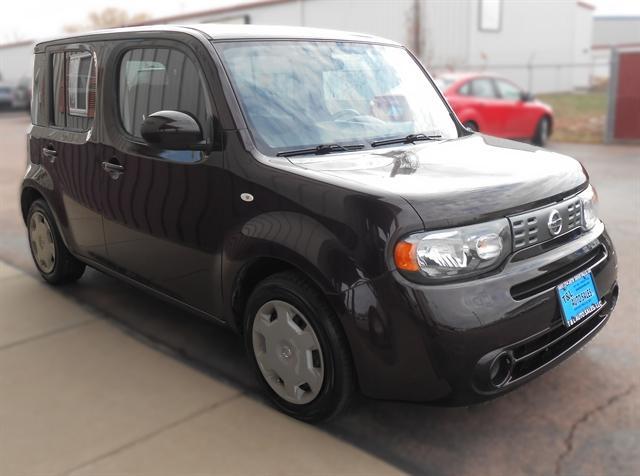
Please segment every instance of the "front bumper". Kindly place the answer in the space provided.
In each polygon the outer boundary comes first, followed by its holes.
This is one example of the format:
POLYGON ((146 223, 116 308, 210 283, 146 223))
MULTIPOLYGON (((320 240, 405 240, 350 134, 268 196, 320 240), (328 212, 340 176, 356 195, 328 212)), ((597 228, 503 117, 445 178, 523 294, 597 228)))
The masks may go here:
POLYGON ((413 401, 436 401, 443 404, 463 405, 488 399, 506 392, 531 379, 560 362, 581 347, 603 327, 614 308, 618 293, 616 253, 603 225, 599 224, 592 230, 540 254, 527 257, 527 250, 514 254, 497 274, 470 281, 432 286, 419 285, 410 282, 395 272, 354 287, 342 295, 342 302, 347 310, 342 319, 349 338, 362 392, 369 397, 413 401), (604 302, 603 307, 571 328, 564 328, 555 289, 558 284, 585 269, 592 271, 599 295, 604 302), (510 372, 499 384, 492 383, 489 370, 491 362, 499 355, 508 355, 510 372))

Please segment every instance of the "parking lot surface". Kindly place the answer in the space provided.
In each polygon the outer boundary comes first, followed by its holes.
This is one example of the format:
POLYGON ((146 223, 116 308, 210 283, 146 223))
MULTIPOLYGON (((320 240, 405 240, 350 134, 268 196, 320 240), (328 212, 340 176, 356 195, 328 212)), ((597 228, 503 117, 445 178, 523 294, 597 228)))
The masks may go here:
MULTIPOLYGON (((422 405, 362 400, 346 415, 319 428, 327 434, 381 459, 401 470, 429 475, 522 474, 532 475, 567 474, 640 474, 640 273, 640 147, 551 144, 551 149, 577 157, 585 165, 600 196, 600 213, 617 247, 621 293, 616 310, 604 330, 586 347, 563 364, 525 386, 497 400, 469 408, 439 408, 422 405)), ((100 316, 100 327, 126 332, 144 346, 159 351, 186 371, 203 374, 202 386, 214 386, 218 381, 258 401, 261 397, 244 357, 240 339, 226 330, 192 316, 98 272, 88 271, 79 283, 51 291, 76 304, 93 316, 100 316)), ((25 133, 29 120, 24 114, 0 114, 0 258, 35 277, 18 204, 18 188, 25 164, 25 133)), ((200 419, 197 426, 184 432, 215 443, 221 431, 241 443, 244 436, 252 432, 252 409, 238 409, 235 424, 214 418, 200 419)), ((171 448, 172 440, 160 439, 153 444, 127 453, 127 458, 94 468, 103 473, 137 471, 142 463, 171 448)), ((174 472, 192 472, 190 454, 180 454, 176 450, 174 472)), ((190 395, 181 395, 179 389, 171 388, 172 408, 179 407, 183 398, 187 414, 190 395)), ((0 380, 6 373, 19 371, 10 368, 6 354, 0 349, 0 380)), ((47 399, 32 399, 34 413, 46 411, 47 399)), ((340 466, 340 471, 355 473, 363 470, 355 463, 340 466)), ((269 425, 284 425, 285 416, 273 413, 269 425)), ((0 312, 4 315, 12 311, 0 299, 0 312)), ((128 425, 116 412, 113 421, 128 425)), ((73 380, 60 380, 61 385, 73 385, 73 380)), ((94 345, 109 346, 108 340, 94 345)), ((315 450, 321 453, 326 449, 321 445, 315 450)), ((39 292, 29 294, 37 300, 39 292)), ((82 348, 76 358, 83 359, 82 348)), ((149 378, 162 380, 160 374, 149 378)), ((302 449, 290 449, 293 455, 302 449)))

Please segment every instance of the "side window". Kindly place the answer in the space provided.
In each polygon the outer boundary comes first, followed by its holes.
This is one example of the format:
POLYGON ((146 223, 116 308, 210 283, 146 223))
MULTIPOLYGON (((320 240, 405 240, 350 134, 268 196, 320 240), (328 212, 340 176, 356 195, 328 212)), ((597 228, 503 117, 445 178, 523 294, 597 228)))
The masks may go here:
POLYGON ((197 119, 204 131, 208 122, 205 89, 201 81, 198 68, 190 58, 178 50, 167 48, 141 48, 127 51, 122 58, 119 71, 119 104, 120 116, 124 129, 133 136, 141 137, 140 131, 142 123, 148 115, 161 110, 173 110, 189 113, 197 119))
POLYGON ((470 96, 471 94, 471 83, 469 82, 467 82, 461 86, 458 90, 458 94, 466 96, 470 96))
POLYGON ((66 53, 67 89, 67 128, 85 130, 89 128, 91 124, 91 120, 95 114, 96 78, 93 56, 88 51, 76 52, 66 53))
POLYGON ((496 96, 492 80, 487 78, 480 78, 472 81, 471 85, 472 95, 476 97, 485 98, 496 98, 496 96))
POLYGON ((60 127, 66 127, 65 101, 64 78, 64 53, 53 53, 51 65, 52 73, 52 97, 51 112, 50 116, 52 125, 60 127))
POLYGON ((46 93, 46 82, 47 60, 46 55, 42 53, 34 54, 34 64, 32 90, 31 115, 33 125, 46 126, 46 107, 45 103, 46 93))
POLYGON ((479 0, 479 29, 482 31, 487 31, 498 32, 501 28, 502 6, 502 0, 479 0))
POLYGON ((496 80, 496 85, 501 98, 507 100, 512 101, 516 101, 520 100, 521 96, 521 92, 519 88, 509 82, 500 80, 496 80))
POLYGON ((56 126, 74 130, 86 130, 90 128, 95 114, 96 88, 96 71, 95 60, 91 53, 84 51, 53 53, 51 62, 52 78, 52 106, 51 123, 56 126))

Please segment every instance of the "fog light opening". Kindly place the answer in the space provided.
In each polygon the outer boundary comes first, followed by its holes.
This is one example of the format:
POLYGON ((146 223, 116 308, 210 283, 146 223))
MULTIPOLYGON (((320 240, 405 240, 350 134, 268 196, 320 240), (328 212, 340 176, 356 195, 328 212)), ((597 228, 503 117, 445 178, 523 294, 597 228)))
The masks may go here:
POLYGON ((619 286, 616 284, 613 289, 612 294, 611 300, 612 302, 612 309, 616 305, 619 293, 619 286))
POLYGON ((498 388, 504 385, 508 380, 512 371, 514 360, 510 353, 504 352, 496 356, 492 362, 489 369, 489 379, 492 386, 498 388))

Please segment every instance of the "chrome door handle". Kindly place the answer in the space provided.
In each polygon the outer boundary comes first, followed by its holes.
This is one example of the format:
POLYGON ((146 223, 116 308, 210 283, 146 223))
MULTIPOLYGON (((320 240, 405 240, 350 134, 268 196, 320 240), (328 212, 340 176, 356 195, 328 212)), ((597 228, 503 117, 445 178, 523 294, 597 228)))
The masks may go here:
POLYGON ((42 155, 49 160, 50 163, 54 163, 57 157, 57 151, 51 148, 46 147, 42 149, 42 155))
POLYGON ((124 172, 124 166, 116 163, 110 162, 102 162, 102 167, 104 171, 108 173, 113 180, 117 180, 124 172))

